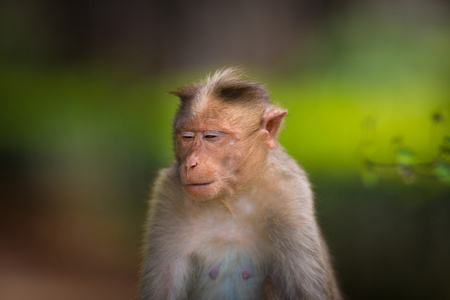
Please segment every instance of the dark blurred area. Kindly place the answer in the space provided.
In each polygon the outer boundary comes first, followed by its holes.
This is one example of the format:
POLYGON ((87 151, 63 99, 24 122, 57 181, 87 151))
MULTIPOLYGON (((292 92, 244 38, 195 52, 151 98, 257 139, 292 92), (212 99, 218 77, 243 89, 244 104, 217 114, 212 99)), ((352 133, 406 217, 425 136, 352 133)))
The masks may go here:
POLYGON ((256 66, 278 64, 281 58, 293 51, 294 44, 331 13, 336 5, 328 1, 258 1, 254 0, 240 1, 157 1, 72 1, 28 1, 4 1, 2 8, 3 31, 2 40, 2 52, 8 59, 13 61, 55 64, 81 63, 90 62, 118 65, 147 73, 192 68, 236 62, 256 66))
POLYGON ((267 84, 273 99, 290 110, 281 142, 309 173, 316 193, 318 216, 333 255, 343 291, 347 299, 450 299, 450 123, 447 119, 450 105, 450 3, 444 0, 378 1, 373 0, 309 1, 279 0, 181 1, 109 1, 3 0, 0 4, 0 299, 135 299, 137 292, 139 269, 139 250, 151 184, 158 170, 170 163, 172 153, 170 123, 178 101, 167 93, 181 85, 200 78, 220 67, 232 65, 243 66, 260 81, 267 84))

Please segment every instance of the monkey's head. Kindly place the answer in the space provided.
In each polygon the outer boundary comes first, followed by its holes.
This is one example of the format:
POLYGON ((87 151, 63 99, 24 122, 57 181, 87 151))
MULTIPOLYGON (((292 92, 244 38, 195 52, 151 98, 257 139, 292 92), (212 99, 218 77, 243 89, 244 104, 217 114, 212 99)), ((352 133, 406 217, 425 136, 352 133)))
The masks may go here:
POLYGON ((174 145, 180 178, 185 192, 193 199, 200 202, 226 196, 231 196, 247 186, 253 179, 258 177, 263 170, 268 151, 276 146, 276 136, 286 111, 275 108, 269 99, 267 91, 263 86, 237 77, 235 68, 221 71, 201 82, 179 88, 171 93, 178 96, 181 101, 174 123, 174 145))

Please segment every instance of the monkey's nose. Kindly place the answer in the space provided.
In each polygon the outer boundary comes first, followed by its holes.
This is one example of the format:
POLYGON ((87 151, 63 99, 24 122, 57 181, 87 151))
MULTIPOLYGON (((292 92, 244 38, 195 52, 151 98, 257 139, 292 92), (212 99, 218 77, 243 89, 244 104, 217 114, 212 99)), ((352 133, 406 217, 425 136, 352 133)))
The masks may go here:
POLYGON ((184 163, 186 170, 190 170, 194 168, 198 165, 199 161, 198 156, 194 154, 190 154, 186 159, 184 163))
POLYGON ((198 164, 198 162, 193 160, 191 161, 187 161, 185 164, 186 169, 189 170, 195 168, 198 164))

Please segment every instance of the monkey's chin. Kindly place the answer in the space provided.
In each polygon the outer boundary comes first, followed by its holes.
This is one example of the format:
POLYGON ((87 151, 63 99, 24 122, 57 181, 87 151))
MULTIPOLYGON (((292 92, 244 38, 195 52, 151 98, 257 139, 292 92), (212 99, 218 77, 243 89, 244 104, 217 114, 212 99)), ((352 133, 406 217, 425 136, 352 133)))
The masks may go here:
POLYGON ((217 194, 217 189, 215 181, 210 183, 190 184, 188 184, 184 185, 184 189, 187 194, 196 201, 201 202, 207 201, 213 199, 217 194))

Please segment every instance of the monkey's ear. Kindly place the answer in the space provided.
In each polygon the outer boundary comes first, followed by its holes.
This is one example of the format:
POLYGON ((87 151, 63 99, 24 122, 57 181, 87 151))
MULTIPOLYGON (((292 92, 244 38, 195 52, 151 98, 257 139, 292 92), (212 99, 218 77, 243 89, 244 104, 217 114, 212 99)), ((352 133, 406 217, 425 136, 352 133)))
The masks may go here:
POLYGON ((270 148, 274 148, 276 144, 276 140, 277 134, 282 122, 283 117, 287 114, 287 111, 282 110, 278 109, 274 109, 263 116, 262 129, 266 131, 267 137, 266 142, 265 140, 266 145, 270 148))

